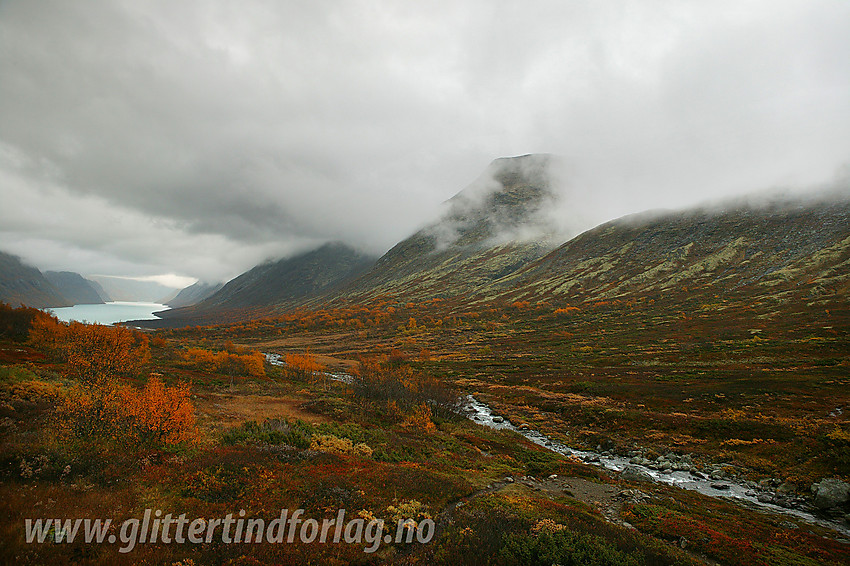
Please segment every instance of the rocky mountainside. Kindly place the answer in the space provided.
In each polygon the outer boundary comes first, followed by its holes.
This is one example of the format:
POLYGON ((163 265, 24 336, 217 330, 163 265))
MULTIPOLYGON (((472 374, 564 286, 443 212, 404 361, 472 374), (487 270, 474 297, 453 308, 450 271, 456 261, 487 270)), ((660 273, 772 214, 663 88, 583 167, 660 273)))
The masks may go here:
POLYGON ((164 302, 172 308, 177 308, 189 306, 196 304, 211 296, 223 287, 223 283, 211 284, 199 281, 194 284, 187 287, 181 290, 172 298, 164 302))
POLYGON ((101 304, 110 299, 103 289, 98 283, 85 279, 79 273, 64 271, 60 272, 48 271, 44 273, 45 278, 66 298, 74 304, 101 304))
POLYGON ((16 306, 23 304, 32 307, 38 308, 71 306, 73 302, 62 295, 58 289, 36 268, 24 265, 18 257, 0 252, 0 301, 16 306))
POLYGON ((549 173, 555 159, 547 154, 496 159, 477 180, 446 203, 446 210, 440 218, 396 245, 383 256, 367 274, 343 288, 337 297, 353 300, 379 294, 419 298, 445 297, 465 294, 513 272, 552 249, 554 229, 546 213, 556 198, 549 173))
POLYGON ((609 222, 576 237, 535 262, 491 285, 488 289, 489 296, 502 295, 517 299, 554 299, 561 301, 602 300, 641 295, 662 298, 679 294, 715 296, 737 293, 751 298, 769 297, 775 300, 794 296, 810 301, 823 297, 847 297, 850 290, 850 193, 808 197, 785 197, 758 204, 739 201, 708 209, 636 215, 609 222))

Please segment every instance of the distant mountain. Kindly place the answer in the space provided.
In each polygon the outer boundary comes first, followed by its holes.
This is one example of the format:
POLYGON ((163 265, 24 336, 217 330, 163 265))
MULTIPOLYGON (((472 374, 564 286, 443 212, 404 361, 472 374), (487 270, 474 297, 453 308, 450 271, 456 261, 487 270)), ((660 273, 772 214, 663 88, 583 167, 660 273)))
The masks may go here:
POLYGON ((231 308, 271 305, 296 301, 316 296, 332 289, 336 286, 361 274, 370 268, 375 262, 375 258, 360 253, 342 243, 329 243, 315 250, 294 257, 260 265, 228 282, 223 288, 200 304, 205 307, 220 306, 231 308))
POLYGON ((173 308, 177 308, 189 306, 196 304, 209 297, 219 290, 223 287, 223 283, 210 284, 199 281, 181 290, 172 298, 164 303, 173 308))
POLYGON ((104 293, 102 287, 97 283, 87 280, 77 273, 65 271, 60 272, 48 271, 44 273, 45 278, 65 297, 74 304, 101 304, 105 302, 104 298, 101 293, 104 293))
POLYGON ((298 305, 335 289, 340 285, 361 275, 374 264, 375 258, 361 253, 341 243, 328 243, 317 249, 293 257, 259 265, 228 282, 220 290, 193 306, 156 313, 164 319, 184 319, 198 322, 226 311, 237 311, 241 309, 266 308, 298 305))
POLYGON ((62 295, 58 289, 36 268, 23 264, 20 259, 16 256, 0 252, 0 301, 16 306, 23 304, 32 307, 40 308, 70 306, 74 303, 62 295))
POLYGON ((159 303, 174 295, 174 289, 155 282, 112 276, 94 275, 89 278, 99 284, 112 300, 117 301, 146 302, 159 303))
POLYGON ((554 230, 547 213, 557 198, 552 188, 551 170, 556 158, 544 153, 494 160, 478 179, 447 202, 445 213, 437 220, 396 245, 383 256, 367 274, 348 285, 337 294, 338 298, 353 300, 377 294, 402 295, 408 298, 426 298, 452 296, 465 294, 515 271, 549 251, 555 246, 554 230))
POLYGON ((480 301, 551 300, 552 304, 639 298, 685 303, 696 297, 699 305, 733 295, 745 301, 795 301, 804 308, 845 300, 850 292, 850 193, 744 199, 692 210, 643 213, 608 222, 560 244, 550 213, 559 208, 554 189, 555 159, 545 154, 496 159, 476 181, 445 203, 445 213, 374 261, 341 244, 332 244, 295 257, 261 265, 237 277, 199 304, 162 313, 166 325, 215 321, 222 312, 230 311, 235 318, 261 316, 274 309, 306 305, 312 307, 370 301, 378 297, 407 301, 457 297, 470 304, 480 301))
POLYGON ((109 302, 113 300, 101 285, 96 281, 89 279, 85 279, 89 284, 95 291, 103 302, 109 302))
POLYGON ((516 299, 554 299, 558 301, 604 300, 643 295, 656 298, 691 297, 695 296, 720 297, 737 294, 753 299, 768 298, 772 301, 799 299, 810 302, 826 297, 847 297, 850 293, 850 194, 816 198, 782 198, 760 204, 752 204, 742 200, 709 209, 636 215, 609 222, 576 237, 540 259, 489 286, 488 296, 502 295, 516 299))

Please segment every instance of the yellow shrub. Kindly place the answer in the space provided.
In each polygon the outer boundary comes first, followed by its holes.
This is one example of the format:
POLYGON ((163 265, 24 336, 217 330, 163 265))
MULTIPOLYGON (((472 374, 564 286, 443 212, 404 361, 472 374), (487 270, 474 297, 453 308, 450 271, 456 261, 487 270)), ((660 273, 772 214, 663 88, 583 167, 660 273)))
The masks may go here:
POLYGON ((553 534, 562 531, 566 528, 565 525, 556 522, 551 519, 547 518, 539 521, 532 527, 531 531, 536 536, 542 533, 545 534, 553 534))
POLYGON ((353 446, 352 453, 357 456, 363 458, 367 459, 372 458, 373 450, 367 444, 363 443, 358 443, 353 446))
POLYGON ((367 444, 363 443, 354 444, 351 440, 344 438, 340 438, 334 435, 326 434, 328 435, 312 435, 310 449, 316 451, 330 453, 354 455, 363 458, 372 458, 373 451, 367 444))
POLYGON ((343 454, 350 454, 353 448, 353 444, 351 440, 331 435, 313 435, 311 439, 311 445, 309 449, 323 452, 343 454))

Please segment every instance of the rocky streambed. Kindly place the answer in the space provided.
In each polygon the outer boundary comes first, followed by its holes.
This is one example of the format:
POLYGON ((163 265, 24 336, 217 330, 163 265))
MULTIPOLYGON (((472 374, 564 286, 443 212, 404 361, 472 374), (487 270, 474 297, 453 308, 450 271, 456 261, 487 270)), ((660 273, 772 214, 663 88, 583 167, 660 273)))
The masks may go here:
MULTIPOLYGON (((808 497, 795 492, 794 487, 777 479, 767 479, 756 482, 747 480, 742 476, 745 471, 730 463, 698 465, 690 454, 679 455, 671 452, 650 458, 646 449, 636 449, 626 454, 617 454, 599 448, 595 451, 575 449, 556 441, 526 425, 516 426, 502 416, 495 414, 489 406, 470 395, 461 399, 460 408, 462 414, 473 421, 495 429, 512 430, 538 445, 565 456, 574 456, 586 463, 620 473, 621 478, 628 481, 659 482, 699 492, 709 496, 730 498, 761 511, 788 515, 837 531, 850 538, 850 515, 845 515, 841 507, 850 502, 850 484, 830 479, 826 479, 812 486, 812 496, 808 497)), ((356 378, 344 372, 325 372, 329 379, 349 384, 356 378)), ((286 366, 281 354, 265 353, 266 360, 273 366, 286 366)))
POLYGON ((660 482, 699 492, 709 496, 729 498, 762 511, 794 516, 807 522, 830 528, 850 538, 850 528, 840 506, 850 501, 850 485, 840 481, 827 479, 813 486, 812 498, 796 493, 793 487, 776 478, 753 482, 743 478, 743 470, 731 464, 696 465, 692 456, 669 453, 650 458, 645 450, 636 449, 626 454, 618 454, 604 450, 590 451, 571 448, 525 425, 516 426, 502 416, 494 414, 489 406, 470 395, 465 398, 462 409, 465 415, 475 422, 496 429, 512 430, 538 445, 563 455, 576 457, 587 463, 620 473, 623 479, 630 481, 660 482))

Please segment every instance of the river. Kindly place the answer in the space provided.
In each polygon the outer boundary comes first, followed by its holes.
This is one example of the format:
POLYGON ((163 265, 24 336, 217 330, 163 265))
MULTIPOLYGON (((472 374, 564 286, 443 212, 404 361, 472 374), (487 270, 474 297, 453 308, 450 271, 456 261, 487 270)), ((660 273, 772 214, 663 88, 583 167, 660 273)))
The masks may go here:
POLYGON ((149 320, 159 318, 152 313, 170 309, 168 305, 156 303, 141 302, 114 301, 101 304, 80 304, 68 307, 46 309, 64 322, 75 321, 108 325, 131 320, 149 320))
MULTIPOLYGON (((461 399, 461 413, 474 422, 491 428, 516 432, 536 444, 561 455, 577 457, 588 464, 602 467, 614 472, 621 472, 627 465, 640 469, 658 482, 672 485, 684 489, 693 490, 712 497, 731 499, 762 512, 792 516, 807 522, 833 529, 850 538, 850 529, 840 522, 827 520, 812 513, 810 509, 790 508, 760 501, 752 488, 727 479, 719 481, 698 477, 686 471, 673 471, 668 473, 630 462, 629 458, 612 454, 574 449, 552 439, 540 432, 530 428, 517 428, 505 418, 494 414, 489 406, 469 395, 461 399)), ((348 373, 326 373, 330 379, 350 384, 355 378, 348 373)), ((265 353, 266 359, 271 365, 286 366, 280 354, 265 353)))
POLYGON ((547 449, 562 455, 574 456, 589 464, 599 466, 615 472, 620 472, 628 465, 639 469, 649 475, 655 481, 698 492, 712 497, 727 498, 743 503, 759 511, 793 516, 808 522, 835 530, 850 538, 850 530, 840 522, 828 520, 815 515, 808 509, 789 508, 769 503, 761 502, 751 488, 727 479, 720 481, 697 477, 686 471, 673 471, 668 473, 630 462, 630 458, 607 453, 603 454, 575 449, 553 440, 536 430, 518 428, 502 417, 494 415, 490 407, 468 394, 463 405, 464 414, 473 421, 491 428, 510 430, 547 449), (722 485, 723 489, 716 489, 717 485, 722 485))

